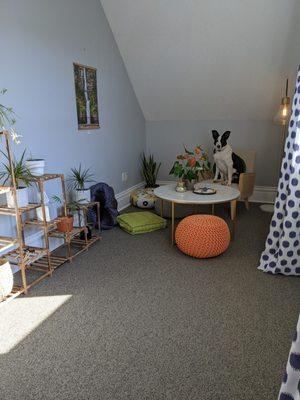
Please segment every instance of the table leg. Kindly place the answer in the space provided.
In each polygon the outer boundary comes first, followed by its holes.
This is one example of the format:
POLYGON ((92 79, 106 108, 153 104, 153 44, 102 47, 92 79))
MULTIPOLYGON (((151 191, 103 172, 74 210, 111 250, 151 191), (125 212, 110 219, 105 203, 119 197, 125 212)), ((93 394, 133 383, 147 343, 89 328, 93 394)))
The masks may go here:
POLYGON ((237 204, 237 200, 232 200, 231 203, 231 213, 232 229, 231 238, 233 241, 235 236, 236 220, 236 214, 237 204))
POLYGON ((172 241, 172 245, 174 245, 175 239, 175 231, 174 233, 175 227, 175 203, 173 202, 171 203, 172 213, 172 222, 171 233, 172 241))
POLYGON ((163 217, 163 205, 164 207, 163 199, 161 199, 161 217, 163 217))

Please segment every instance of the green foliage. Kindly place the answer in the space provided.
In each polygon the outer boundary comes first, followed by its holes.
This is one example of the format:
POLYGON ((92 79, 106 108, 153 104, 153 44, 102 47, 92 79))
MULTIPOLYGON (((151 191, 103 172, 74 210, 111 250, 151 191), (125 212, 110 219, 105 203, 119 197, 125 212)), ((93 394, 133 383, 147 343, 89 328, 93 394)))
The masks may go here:
POLYGON ((184 145, 184 154, 177 155, 177 159, 174 163, 169 173, 169 174, 174 176, 180 179, 184 179, 190 181, 198 179, 199 175, 203 175, 207 171, 211 171, 211 165, 208 159, 207 155, 202 149, 200 145, 197 145, 193 151, 188 150, 184 145))
POLYGON ((146 156, 144 152, 142 153, 141 160, 142 166, 141 173, 146 183, 146 187, 155 187, 156 185, 157 176, 161 165, 161 163, 157 164, 154 160, 154 159, 153 155, 149 155, 149 157, 146 156))
MULTIPOLYGON (((15 180, 18 187, 19 187, 21 183, 28 187, 32 185, 31 179, 33 176, 29 169, 26 166, 25 161, 25 157, 26 149, 25 149, 20 159, 16 161, 15 156, 12 162, 14 173, 15 180)), ((9 159, 7 154, 2 151, 1 152, 8 162, 2 163, 4 170, 0 172, 0 180, 4 180, 3 181, 4 186, 8 182, 12 183, 12 172, 11 167, 9 163, 9 159)))
MULTIPOLYGON (((81 200, 77 201, 73 201, 67 204, 67 209, 71 211, 72 215, 73 214, 77 211, 80 206, 80 205, 84 204, 84 200, 81 200)), ((52 195, 52 200, 57 203, 61 205, 63 202, 59 196, 55 195, 53 197, 52 195)))
POLYGON ((86 186, 87 183, 91 183, 94 182, 94 175, 90 172, 90 168, 84 169, 82 167, 80 163, 78 168, 71 168, 71 174, 67 181, 68 181, 68 186, 70 190, 83 190, 87 189, 86 186))
POLYGON ((62 201, 60 197, 56 195, 53 195, 52 198, 53 201, 59 204, 62 204, 62 201))
MULTIPOLYGON (((7 107, 0 103, 0 130, 4 127, 11 126, 15 125, 16 121, 16 115, 11 107, 7 107)), ((5 95, 5 94, 7 91, 7 89, 3 89, 1 90, 0 91, 0 95, 5 95)))

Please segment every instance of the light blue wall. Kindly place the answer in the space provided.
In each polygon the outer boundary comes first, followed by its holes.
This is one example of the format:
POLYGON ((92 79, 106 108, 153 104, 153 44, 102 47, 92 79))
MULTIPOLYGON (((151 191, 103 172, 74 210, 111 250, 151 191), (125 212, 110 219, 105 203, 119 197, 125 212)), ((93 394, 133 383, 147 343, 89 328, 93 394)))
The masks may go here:
POLYGON ((165 180, 172 179, 169 175, 170 169, 176 157, 176 155, 182 153, 184 144, 191 148, 197 144, 201 144, 208 153, 212 154, 213 142, 211 131, 215 129, 222 133, 227 130, 231 130, 231 136, 229 142, 233 148, 244 149, 252 149, 256 150, 257 157, 256 164, 256 172, 257 174, 256 185, 265 186, 277 186, 281 139, 280 127, 276 126, 272 121, 201 121, 168 121, 146 122, 147 147, 148 151, 153 154, 157 160, 162 162, 159 179, 165 180))
POLYGON ((117 193, 141 181, 139 170, 139 156, 145 147, 145 121, 130 82, 120 54, 101 6, 100 0, 0 0, 0 35, 1 39, 0 86, 8 89, 8 93, 5 97, 7 104, 13 106, 19 117, 17 128, 23 136, 21 145, 13 149, 16 154, 20 154, 25 146, 34 157, 47 159, 47 171, 68 173, 71 167, 80 164, 91 166, 97 181, 104 181, 113 186, 117 193), (73 61, 98 68, 98 94, 101 129, 89 132, 77 131, 77 126, 73 74, 73 61), (128 172, 128 181, 125 185, 121 180, 121 171, 128 172))

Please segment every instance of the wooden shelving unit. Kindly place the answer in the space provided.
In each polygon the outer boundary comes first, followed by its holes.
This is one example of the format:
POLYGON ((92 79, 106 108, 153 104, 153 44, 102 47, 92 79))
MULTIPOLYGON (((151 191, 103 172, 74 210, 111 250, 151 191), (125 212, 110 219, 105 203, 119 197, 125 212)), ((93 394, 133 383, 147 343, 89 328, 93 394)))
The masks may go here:
POLYGON ((47 245, 43 248, 35 248, 26 246, 24 235, 23 224, 22 219, 23 215, 41 206, 45 214, 44 206, 40 204, 30 204, 25 207, 18 207, 17 190, 17 184, 14 173, 14 167, 12 155, 9 142, 9 133, 6 131, 0 131, 0 138, 4 138, 5 144, 5 148, 11 172, 11 186, 0 186, 0 194, 11 192, 14 200, 14 208, 10 208, 4 205, 0 205, 0 216, 3 215, 14 217, 16 224, 16 237, 0 237, 0 243, 1 257, 5 257, 10 263, 20 270, 20 285, 15 285, 11 293, 7 296, 7 300, 15 297, 22 293, 27 294, 29 288, 46 277, 52 275, 52 270, 50 260, 50 255, 49 248, 47 245), (32 278, 31 280, 28 274, 31 264, 34 263, 38 258, 47 256, 47 268, 40 276, 32 278))
POLYGON ((7 205, 0 205, 0 216, 5 215, 14 218, 16 222, 16 237, 8 237, 0 236, 0 247, 1 253, 0 257, 6 258, 15 268, 19 269, 21 281, 20 285, 15 285, 11 293, 3 303, 14 298, 22 293, 26 294, 31 287, 47 277, 51 276, 54 270, 65 263, 70 262, 79 254, 88 250, 91 245, 101 239, 100 232, 100 204, 96 202, 92 202, 78 205, 78 214, 83 213, 83 226, 73 228, 71 232, 60 232, 56 229, 59 218, 46 222, 45 183, 54 179, 60 180, 61 190, 63 198, 62 205, 62 215, 66 216, 68 212, 68 207, 66 195, 65 180, 63 174, 47 174, 40 176, 28 177, 28 179, 36 184, 40 197, 40 203, 33 204, 29 204, 25 207, 18 207, 17 194, 17 183, 14 176, 13 161, 9 143, 9 132, 3 131, 0 136, 4 136, 6 150, 12 175, 12 187, 0 186, 0 195, 11 191, 13 195, 15 207, 10 209, 7 205), (43 231, 44 247, 34 247, 26 245, 24 234, 26 227, 35 226, 43 231), (88 240, 86 226, 88 225, 87 212, 91 207, 95 207, 97 211, 97 216, 99 228, 99 233, 94 235, 88 240), (53 251, 50 250, 50 238, 55 238, 62 239, 62 245, 57 248, 53 251), (42 220, 40 220, 32 213, 41 207, 42 213, 42 220), (57 253, 64 251, 63 256, 57 253), (34 278, 30 279, 33 273, 34 278))

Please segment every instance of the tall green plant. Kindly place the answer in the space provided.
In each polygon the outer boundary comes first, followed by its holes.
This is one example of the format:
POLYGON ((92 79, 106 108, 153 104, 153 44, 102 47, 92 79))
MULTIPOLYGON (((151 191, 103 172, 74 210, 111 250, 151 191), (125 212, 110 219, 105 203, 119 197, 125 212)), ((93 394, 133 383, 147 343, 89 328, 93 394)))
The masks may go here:
POLYGON ((156 186, 156 182, 159 170, 161 166, 161 163, 157 164, 154 160, 154 159, 153 155, 146 156, 144 152, 142 153, 141 159, 142 167, 141 172, 144 179, 146 183, 146 187, 154 187, 156 186))
POLYGON ((86 169, 82 168, 81 164, 80 163, 78 168, 74 167, 75 168, 71 168, 71 174, 68 179, 68 186, 70 190, 82 190, 87 189, 86 184, 94 182, 94 175, 90 172, 90 168, 86 168, 86 169))
MULTIPOLYGON (((21 185, 25 185, 26 187, 31 186, 32 182, 31 179, 33 176, 30 171, 26 166, 25 161, 25 157, 26 149, 25 149, 20 159, 16 161, 15 156, 12 162, 14 173, 15 180, 18 187, 21 185)), ((1 151, 1 152, 8 162, 2 163, 4 170, 0 172, 0 179, 5 185, 8 181, 10 185, 12 182, 12 170, 10 165, 8 156, 5 152, 1 151)))

